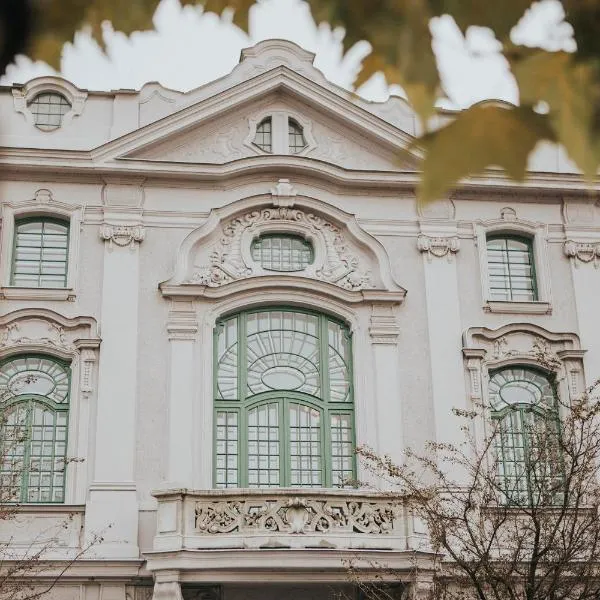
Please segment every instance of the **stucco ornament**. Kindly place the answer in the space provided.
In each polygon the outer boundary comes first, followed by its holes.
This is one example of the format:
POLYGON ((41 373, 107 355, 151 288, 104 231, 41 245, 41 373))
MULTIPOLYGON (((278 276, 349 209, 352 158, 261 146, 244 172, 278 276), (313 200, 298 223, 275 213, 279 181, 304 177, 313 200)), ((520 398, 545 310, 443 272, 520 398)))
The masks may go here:
POLYGON ((434 257, 438 258, 447 257, 449 261, 451 260, 453 255, 457 253, 460 247, 459 238, 455 236, 449 237, 433 237, 425 235, 419 235, 417 239, 417 249, 421 252, 426 252, 430 261, 434 257))
POLYGON ((76 350, 74 345, 66 339, 66 335, 63 327, 51 322, 44 323, 45 329, 39 330, 39 328, 34 332, 30 333, 27 328, 27 332, 23 332, 19 322, 14 322, 6 325, 0 332, 0 348, 17 346, 35 343, 70 351, 76 350))
POLYGON ((350 532, 373 534, 387 534, 393 531, 397 508, 394 502, 387 500, 370 502, 340 499, 282 498, 271 498, 260 501, 244 500, 241 496, 240 499, 224 501, 197 502, 195 512, 195 529, 202 534, 219 534, 235 532, 278 532, 288 534, 350 532))
POLYGON ((589 263, 593 262, 595 268, 598 268, 600 264, 600 243, 584 243, 571 240, 567 240, 564 245, 564 254, 574 262, 575 267, 579 267, 579 263, 589 263))
POLYGON ((272 229, 276 231, 278 226, 284 226, 287 231, 293 231, 295 225, 300 233, 307 234, 314 239, 317 253, 321 250, 322 260, 313 271, 307 269, 303 276, 311 276, 349 290, 359 290, 374 287, 369 270, 362 268, 360 259, 349 247, 339 227, 317 215, 285 206, 278 206, 252 211, 235 218, 223 226, 222 235, 218 243, 209 256, 210 264, 195 271, 188 282, 213 287, 259 274, 259 267, 248 260, 245 245, 249 245, 248 233, 272 229))
POLYGON ((103 240, 108 242, 110 248, 113 244, 120 247, 124 247, 128 246, 132 249, 136 243, 141 243, 145 237, 145 230, 143 226, 139 225, 121 225, 103 224, 100 229, 99 235, 103 240))

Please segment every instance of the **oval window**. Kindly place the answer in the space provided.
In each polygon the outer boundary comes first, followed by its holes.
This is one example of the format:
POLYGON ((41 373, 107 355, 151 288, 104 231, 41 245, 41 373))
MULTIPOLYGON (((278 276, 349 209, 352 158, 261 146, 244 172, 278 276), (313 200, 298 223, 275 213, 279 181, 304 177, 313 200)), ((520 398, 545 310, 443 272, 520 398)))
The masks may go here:
POLYGON ((259 237, 252 242, 251 253, 253 260, 260 264, 263 269, 271 271, 285 272, 302 271, 313 262, 313 249, 311 244, 303 238, 299 236, 282 234, 272 234, 259 237))

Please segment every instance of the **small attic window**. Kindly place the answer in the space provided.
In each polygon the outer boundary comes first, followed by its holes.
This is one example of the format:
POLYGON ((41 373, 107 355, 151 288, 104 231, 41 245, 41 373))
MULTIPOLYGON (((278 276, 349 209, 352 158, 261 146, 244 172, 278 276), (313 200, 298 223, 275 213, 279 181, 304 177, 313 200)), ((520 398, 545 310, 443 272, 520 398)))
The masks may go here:
POLYGON ((270 271, 286 272, 301 271, 314 262, 314 253, 312 245, 302 237, 297 235, 275 233, 261 236, 252 242, 251 253, 253 260, 260 264, 263 269, 270 271))
POLYGON ((71 105, 63 95, 55 92, 45 92, 36 95, 33 100, 29 103, 28 107, 34 118, 34 124, 40 129, 44 131, 50 131, 61 127, 63 116, 71 110, 71 105))
POLYGON ((267 117, 261 121, 256 130, 256 134, 254 140, 254 144, 263 150, 263 151, 271 153, 272 151, 272 121, 271 117, 267 117))
POLYGON ((300 153, 307 145, 303 133, 303 129, 294 119, 288 118, 288 136, 289 152, 292 154, 300 153))

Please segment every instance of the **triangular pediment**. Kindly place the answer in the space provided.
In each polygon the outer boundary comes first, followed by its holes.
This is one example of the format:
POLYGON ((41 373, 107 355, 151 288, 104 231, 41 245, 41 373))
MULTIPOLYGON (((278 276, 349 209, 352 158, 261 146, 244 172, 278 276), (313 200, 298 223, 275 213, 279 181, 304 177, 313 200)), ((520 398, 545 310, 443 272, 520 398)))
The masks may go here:
MULTIPOLYGON (((416 170, 417 159, 405 152, 412 140, 412 135, 398 126, 404 123, 412 125, 412 113, 405 103, 398 99, 378 104, 367 103, 327 82, 308 60, 312 55, 303 51, 296 65, 284 51, 300 51, 294 44, 280 42, 275 56, 265 57, 255 47, 248 66, 243 62, 227 77, 208 86, 172 99, 169 110, 175 111, 94 150, 95 158, 105 161, 128 159, 164 163, 221 164, 252 157, 267 159, 269 155, 253 144, 257 123, 266 116, 272 116, 274 131, 282 139, 287 136, 287 117, 292 118, 303 128, 307 147, 293 157, 320 161, 350 170, 416 170)), ((280 148, 270 156, 289 153, 287 149, 280 148)))

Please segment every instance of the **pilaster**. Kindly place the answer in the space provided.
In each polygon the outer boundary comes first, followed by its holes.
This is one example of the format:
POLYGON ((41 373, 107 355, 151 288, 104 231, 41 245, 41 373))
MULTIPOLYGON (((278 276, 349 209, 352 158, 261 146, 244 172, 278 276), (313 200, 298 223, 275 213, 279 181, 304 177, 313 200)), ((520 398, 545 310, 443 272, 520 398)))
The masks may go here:
POLYGON ((461 330, 460 305, 455 257, 459 251, 460 247, 456 226, 452 224, 421 224, 422 233, 417 240, 417 248, 423 255, 423 261, 432 380, 432 389, 435 420, 436 443, 458 443, 461 439, 460 425, 453 413, 453 408, 465 408, 465 389, 462 358, 460 350, 461 330))
POLYGON ((102 345, 99 364, 98 393, 94 466, 88 506, 86 512, 86 531, 88 535, 101 534, 105 541, 94 549, 95 555, 113 558, 135 558, 139 557, 138 540, 138 507, 135 480, 136 418, 137 389, 139 244, 144 240, 144 229, 139 220, 139 213, 120 210, 116 215, 105 214, 105 222, 98 233, 105 244, 104 249, 101 321, 102 345))

